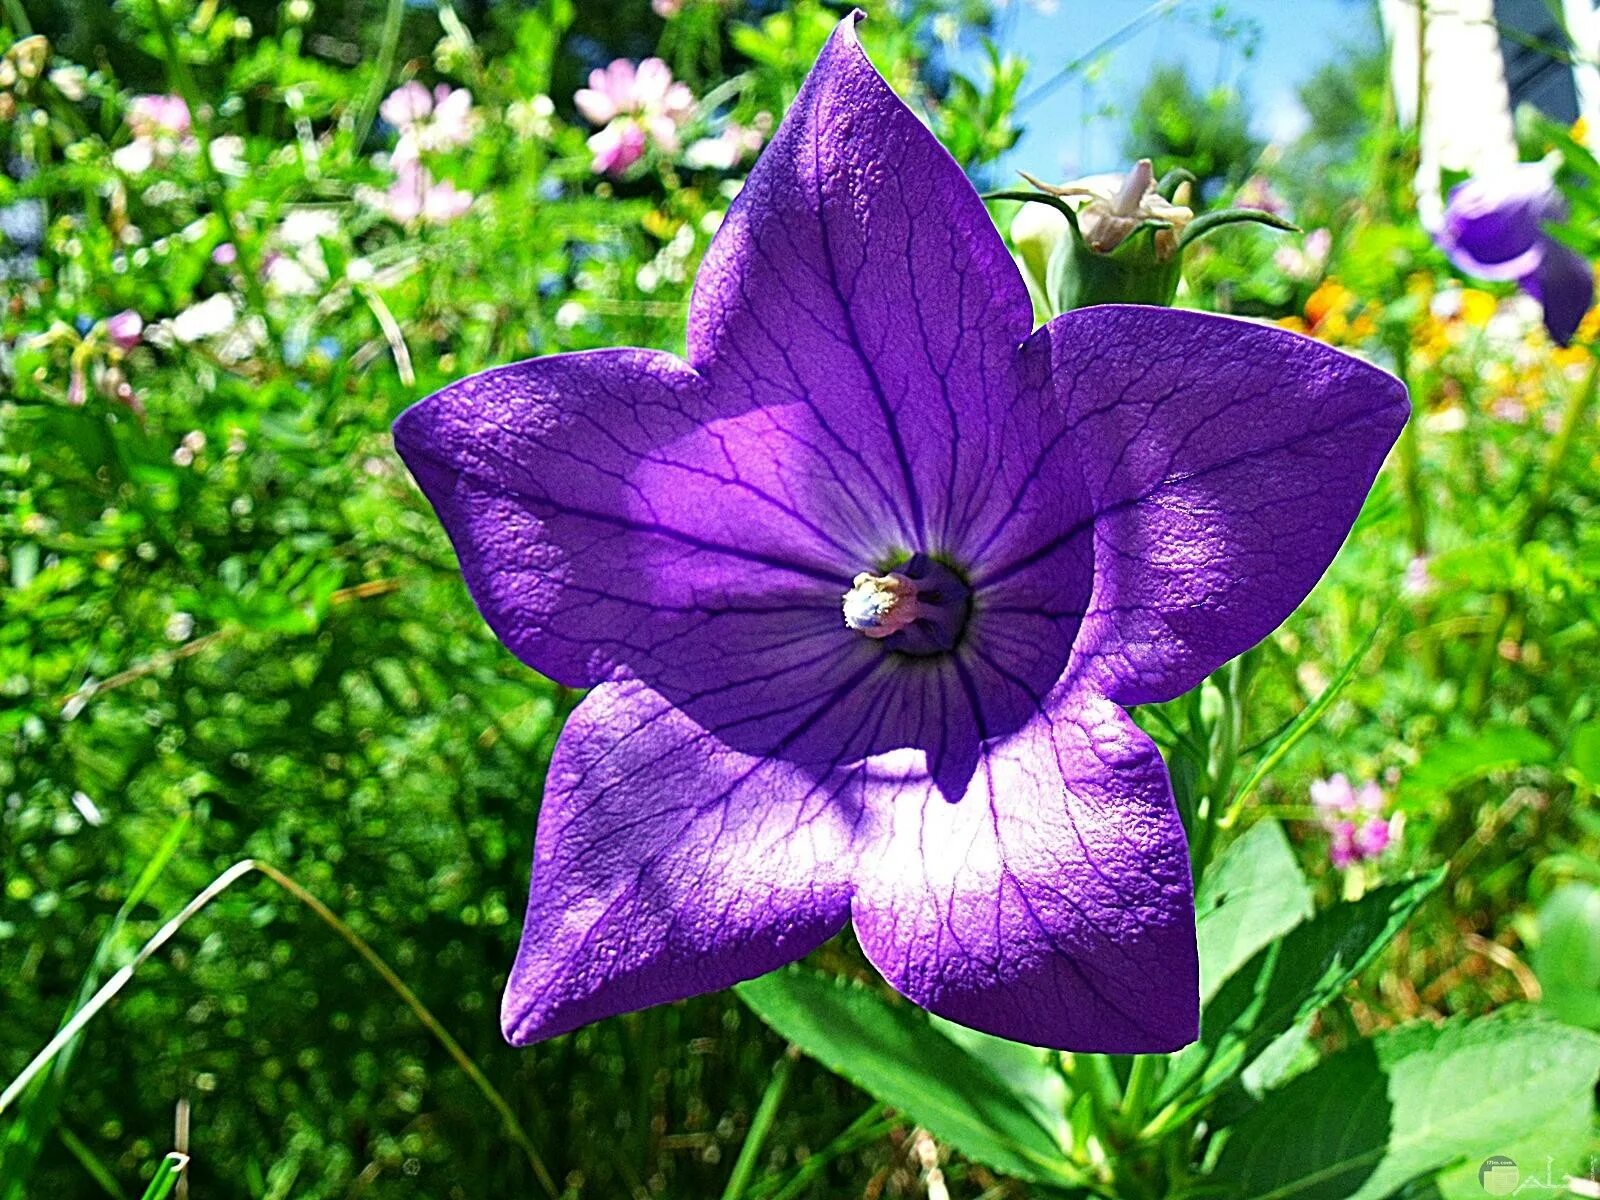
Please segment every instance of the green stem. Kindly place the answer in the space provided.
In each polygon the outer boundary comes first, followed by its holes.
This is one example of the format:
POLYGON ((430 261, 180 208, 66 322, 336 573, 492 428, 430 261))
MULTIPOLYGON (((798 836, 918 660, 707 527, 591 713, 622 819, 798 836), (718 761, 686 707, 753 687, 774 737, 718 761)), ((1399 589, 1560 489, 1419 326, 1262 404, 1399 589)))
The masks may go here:
POLYGON ((1082 1054, 1074 1056, 1073 1083, 1090 1096, 1091 1103, 1096 1115, 1096 1124, 1102 1131, 1113 1127, 1116 1113, 1122 1098, 1122 1090, 1109 1057, 1103 1054, 1082 1054))
POLYGON ((738 1200, 743 1195, 756 1166, 757 1159, 774 1123, 788 1086, 796 1057, 796 1049, 791 1046, 780 1059, 753 1117, 745 1139, 723 1193, 723 1200, 738 1200))
POLYGON ((4 7, 8 20, 14 28, 14 31, 19 38, 29 37, 33 31, 20 0, 4 0, 4 7))
POLYGON ((804 1193, 815 1178, 835 1159, 871 1143, 891 1131, 900 1123, 897 1118, 884 1116, 885 1108, 881 1105, 872 1105, 820 1151, 809 1156, 790 1179, 777 1190, 768 1194, 762 1200, 793 1200, 804 1193))
POLYGON ((1121 1109, 1125 1127, 1135 1133, 1142 1127, 1153 1091, 1159 1080, 1164 1059, 1157 1055, 1143 1054, 1134 1057, 1121 1109))
MULTIPOLYGON (((1519 548, 1527 544, 1537 532, 1537 527, 1548 512, 1561 476, 1600 387, 1600 356, 1596 356, 1584 378, 1571 390, 1554 440, 1551 444, 1537 489, 1515 530, 1513 545, 1519 548)), ((1491 613, 1464 696, 1465 708, 1474 716, 1480 714, 1487 700, 1500 644, 1515 612, 1517 596, 1513 589, 1502 589, 1494 595, 1491 613)))
MULTIPOLYGON (((1407 520, 1408 538, 1413 557, 1424 557, 1428 552, 1429 543, 1425 502, 1423 493, 1419 427, 1414 396, 1412 415, 1401 432, 1397 446, 1407 520)), ((1409 391, 1411 382, 1407 367, 1409 354, 1402 351, 1399 363, 1401 378, 1406 381, 1409 391)))
POLYGON ((388 0, 381 29, 378 54, 373 74, 353 125, 353 149, 358 154, 370 131, 386 88, 393 74, 398 43, 403 19, 405 0, 388 0))
POLYGON ((1548 511, 1555 490, 1580 430, 1600 388, 1600 353, 1596 353, 1587 373, 1569 395, 1555 439, 1551 446, 1538 490, 1524 515, 1517 532, 1517 545, 1521 544, 1533 536, 1539 523, 1548 511))

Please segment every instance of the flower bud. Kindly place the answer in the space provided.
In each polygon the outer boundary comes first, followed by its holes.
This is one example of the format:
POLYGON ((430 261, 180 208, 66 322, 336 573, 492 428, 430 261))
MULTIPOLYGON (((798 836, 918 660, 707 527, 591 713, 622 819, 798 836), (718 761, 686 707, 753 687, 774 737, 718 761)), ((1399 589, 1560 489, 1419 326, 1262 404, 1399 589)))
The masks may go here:
MULTIPOLYGON (((1190 206, 1191 182, 1180 177, 1166 199, 1149 160, 1140 160, 1128 174, 1093 176, 1062 185, 1048 184, 1022 173, 1035 190, 995 192, 989 198, 1027 201, 1012 225, 1012 240, 1037 306, 1046 318, 1077 308, 1114 302, 1163 306, 1171 305, 1181 278, 1181 255, 1186 246, 1224 225, 1246 222, 1292 231, 1298 228, 1280 215, 1263 209, 1236 207, 1196 214, 1190 206)), ((1179 170, 1168 177, 1189 175, 1179 170)))

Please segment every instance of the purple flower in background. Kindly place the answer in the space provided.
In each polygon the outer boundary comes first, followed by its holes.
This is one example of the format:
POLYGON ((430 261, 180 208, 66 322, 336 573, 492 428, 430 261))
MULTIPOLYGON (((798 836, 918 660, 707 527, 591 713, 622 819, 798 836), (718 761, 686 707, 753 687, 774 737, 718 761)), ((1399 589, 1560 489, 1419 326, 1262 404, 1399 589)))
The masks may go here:
POLYGON ((1390 823, 1382 814, 1384 803, 1383 793, 1376 783, 1368 782, 1355 789, 1346 776, 1341 773, 1311 784, 1310 796, 1320 822, 1331 837, 1330 860, 1336 868, 1345 869, 1361 861, 1379 857, 1388 848, 1392 833, 1390 823))
POLYGON ((396 444, 451 535, 470 590, 489 624, 523 661, 564 685, 591 688, 563 731, 545 786, 524 936, 503 1002, 504 1033, 519 1045, 616 1013, 727 986, 804 956, 852 920, 865 952, 895 987, 925 1007, 968 1026, 1042 1045, 1121 1052, 1173 1050, 1196 1036, 1198 999, 1192 884, 1185 838, 1160 754, 1123 707, 1175 697, 1271 631, 1304 597, 1336 552, 1409 408, 1397 381, 1349 356, 1279 329, 1191 312, 1120 306, 1072 311, 1032 333, 1029 293, 979 198, 949 155, 875 72, 857 43, 852 16, 841 23, 713 240, 690 300, 686 358, 634 348, 559 355, 486 371, 419 402, 396 421, 396 444))
POLYGON ((1565 219, 1567 210, 1548 163, 1524 163, 1498 176, 1474 178, 1453 188, 1436 240, 1460 271, 1484 280, 1514 281, 1543 306, 1545 328, 1554 342, 1567 346, 1594 298, 1594 277, 1590 264, 1570 248, 1551 237, 1544 226, 1565 219))

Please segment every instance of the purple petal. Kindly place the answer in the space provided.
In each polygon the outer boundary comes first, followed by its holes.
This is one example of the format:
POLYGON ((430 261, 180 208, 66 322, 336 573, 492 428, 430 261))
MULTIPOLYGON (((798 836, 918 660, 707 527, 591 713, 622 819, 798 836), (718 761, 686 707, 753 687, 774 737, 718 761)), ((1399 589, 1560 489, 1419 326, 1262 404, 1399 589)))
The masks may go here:
POLYGON ((879 839, 862 847, 852 909, 860 944, 888 981, 918 1004, 964 1025, 1019 1041, 1065 1049, 1124 1053, 1172 1051, 1194 1039, 1198 1021, 1198 987, 1192 887, 1186 843, 1159 753, 1120 708, 1105 700, 1068 692, 1018 735, 989 748, 966 796, 952 804, 913 771, 878 779, 871 804, 879 839))
POLYGON ((690 307, 688 357, 722 393, 754 405, 785 404, 809 407, 831 458, 853 465, 854 500, 872 517, 881 539, 915 549, 942 551, 1005 508, 1009 497, 991 484, 1001 458, 996 430, 1010 405, 1013 352, 1032 327, 1026 287, 978 196, 955 162, 878 75, 856 41, 853 15, 838 26, 718 232, 699 272, 690 307))
POLYGON ((1284 330, 1195 312, 1128 306, 1106 306, 1067 313, 1037 331, 1023 351, 1049 372, 1045 383, 1068 413, 1095 515, 1094 596, 1075 649, 1073 670, 1096 690, 1126 705, 1166 700, 1180 694, 1272 631, 1307 596, 1341 545, 1410 409, 1400 382, 1358 359, 1284 330))
POLYGON ((1476 177, 1453 188, 1436 239, 1455 265, 1465 273, 1486 280, 1516 280, 1535 271, 1544 251, 1543 222, 1558 218, 1560 203, 1548 168, 1541 163, 1528 163, 1492 176, 1476 177))
MULTIPOLYGON (((731 440, 759 440, 759 431, 718 429, 701 379, 682 361, 653 351, 620 350, 548 357, 486 372, 454 385, 412 407, 396 422, 396 444, 451 535, 474 599, 502 640, 529 665, 564 684, 584 687, 606 678, 621 664, 643 675, 677 672, 701 687, 723 683, 752 659, 769 672, 818 657, 820 646, 856 647, 838 634, 838 602, 858 562, 784 501, 741 477, 738 463, 706 460, 731 440)), ((744 455, 747 475, 771 467, 772 451, 744 455)))
POLYGON ((522 941, 503 1002, 501 1024, 514 1045, 551 1037, 599 1018, 726 987, 801 957, 840 929, 848 916, 850 831, 860 789, 845 774, 816 778, 790 765, 735 753, 642 684, 621 681, 595 687, 569 719, 552 762, 537 834, 530 900, 522 941))
POLYGON ((1537 269, 1521 281, 1523 289, 1542 304, 1544 323, 1550 337, 1557 345, 1566 346, 1572 339, 1594 299, 1594 272, 1588 261, 1572 249, 1545 235, 1544 250, 1537 269))

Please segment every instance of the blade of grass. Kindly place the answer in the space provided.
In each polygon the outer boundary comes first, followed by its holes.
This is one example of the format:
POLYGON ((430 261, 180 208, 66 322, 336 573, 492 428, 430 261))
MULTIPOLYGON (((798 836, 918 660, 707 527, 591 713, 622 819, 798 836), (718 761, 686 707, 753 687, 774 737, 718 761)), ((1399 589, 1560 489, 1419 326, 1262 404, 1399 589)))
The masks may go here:
POLYGON ((1268 745, 1251 773, 1236 791, 1220 824, 1224 828, 1230 827, 1236 822, 1245 802, 1294 747, 1317 723, 1351 680, 1387 621, 1390 609, 1385 609, 1374 623, 1362 643, 1343 665, 1337 675, 1309 705, 1268 745))
POLYGON ((94 1153, 91 1148, 67 1127, 59 1126, 56 1131, 59 1138, 63 1144, 95 1182, 114 1200, 125 1200, 125 1195, 110 1170, 94 1153))
POLYGON ((788 1086, 796 1058, 796 1048, 791 1045, 780 1059, 753 1117, 745 1139, 723 1193, 723 1200, 738 1200, 744 1193, 755 1167, 758 1156, 775 1120, 788 1086))
POLYGON ((190 1160, 189 1156, 176 1152, 170 1152, 165 1156, 150 1184, 143 1194, 141 1200, 166 1200, 177 1185, 190 1160))
POLYGON ((186 923, 242 877, 252 873, 260 873, 312 911, 360 955, 407 1006, 498 1113, 509 1135, 523 1152, 542 1188, 554 1200, 560 1192, 532 1141, 515 1116, 514 1110, 460 1045, 420 999, 361 936, 315 896, 278 868, 260 860, 244 859, 230 866, 194 896, 141 947, 132 960, 117 971, 67 1020, 55 1036, 0 1094, 0 1114, 4 1113, 51 1062, 74 1040, 80 1031, 130 982, 138 968, 170 941, 186 923))
POLYGON ((379 47, 374 72, 353 123, 353 149, 359 154, 376 116, 385 90, 393 73, 405 6, 404 0, 388 0, 379 38, 379 47))
MULTIPOLYGON (((24 1200, 26 1180, 30 1177, 51 1128, 55 1127, 77 1043, 74 1037, 64 1043, 49 1075, 38 1080, 25 1096, 16 1117, 0 1138, 0 1200, 24 1200)), ((174 855, 190 825, 191 815, 186 812, 174 822, 145 864, 124 901, 97 944, 69 1013, 76 1011, 89 1001, 130 914, 146 897, 174 855)))
POLYGON ((773 1191, 766 1192, 759 1200, 793 1200, 803 1194, 828 1165, 837 1158, 866 1146, 886 1135, 901 1123, 897 1117, 885 1115, 886 1109, 881 1105, 872 1105, 825 1147, 808 1157, 791 1176, 773 1191))

